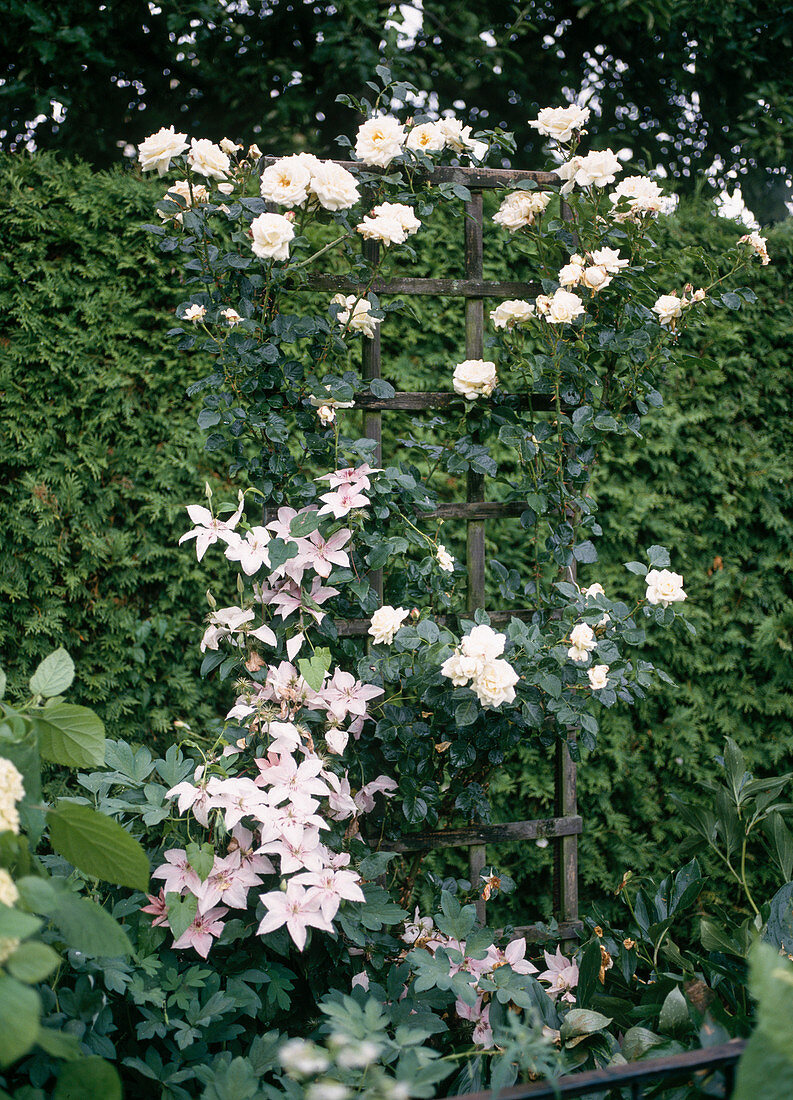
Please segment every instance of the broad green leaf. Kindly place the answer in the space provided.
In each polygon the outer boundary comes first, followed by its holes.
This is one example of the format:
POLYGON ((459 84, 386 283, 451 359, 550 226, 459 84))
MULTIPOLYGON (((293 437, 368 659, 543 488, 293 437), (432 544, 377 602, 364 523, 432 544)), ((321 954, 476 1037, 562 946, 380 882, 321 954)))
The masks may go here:
POLYGON ((689 1021, 688 1004, 685 997, 676 985, 667 995, 662 1006, 658 1022, 659 1030, 667 1034, 674 1034, 688 1025, 689 1021))
POLYGON ((24 939, 34 934, 41 926, 41 921, 32 914, 0 904, 0 939, 24 939))
POLYGON ((320 519, 316 510, 308 512, 301 513, 294 517, 290 523, 290 535, 294 538, 304 537, 316 530, 319 525, 320 519))
POLYGON ((0 972, 0 1067, 8 1066, 27 1053, 36 1043, 39 1030, 41 1006, 38 994, 28 986, 0 972))
POLYGON ((6 967, 11 976, 22 982, 29 984, 34 984, 43 980, 56 969, 60 961, 60 957, 52 948, 45 944, 37 941, 31 941, 20 945, 14 953, 6 962, 6 967))
POLYGON ((765 938, 786 954, 793 954, 793 882, 789 882, 780 889, 771 900, 769 917, 765 934, 765 938))
POLYGON ((67 1060, 73 1060, 81 1056, 79 1040, 72 1034, 45 1027, 40 1027, 36 1040, 37 1045, 53 1057, 61 1058, 67 1060))
POLYGON ((46 814, 52 847, 74 866, 84 873, 107 882, 145 891, 149 883, 149 863, 142 846, 124 828, 111 818, 87 806, 61 800, 46 814))
POLYGON ((53 1095, 53 1100, 85 1100, 89 1097, 105 1100, 122 1100, 121 1082, 115 1069, 112 1065, 99 1056, 89 1056, 68 1063, 62 1068, 53 1095))
POLYGON ((65 649, 58 648, 41 661, 30 680, 30 687, 32 694, 49 698, 63 694, 72 684, 75 673, 74 663, 65 649))
POLYGON ((206 881, 214 864, 215 852, 213 845, 208 843, 199 844, 195 842, 189 842, 185 848, 188 864, 198 875, 202 882, 206 881))
POLYGON ((98 767, 104 763, 105 743, 105 730, 101 719, 89 708, 62 703, 36 711, 35 718, 39 736, 39 747, 41 755, 46 760, 69 767, 98 767))
POLYGON ((667 1040, 645 1028, 636 1026, 626 1030, 622 1043, 622 1053, 628 1062, 638 1061, 654 1047, 661 1045, 667 1040))
POLYGON ((75 893, 60 879, 46 879, 29 876, 18 881, 17 886, 24 904, 37 913, 49 918, 58 930, 66 945, 90 957, 118 957, 132 954, 132 947, 126 934, 121 926, 109 913, 96 903, 75 893))
POLYGON ((197 898, 193 895, 189 895, 184 898, 174 892, 167 892, 166 898, 168 921, 175 940, 180 938, 193 922, 197 912, 197 898))
POLYGON ((561 1037, 563 1041, 578 1037, 590 1035, 602 1030, 612 1022, 611 1018, 593 1010, 579 1009, 572 1009, 566 1014, 561 1029, 561 1037))
POLYGON ((317 648, 310 658, 300 658, 298 662, 301 675, 308 685, 315 691, 320 691, 331 662, 331 651, 326 648, 317 648))

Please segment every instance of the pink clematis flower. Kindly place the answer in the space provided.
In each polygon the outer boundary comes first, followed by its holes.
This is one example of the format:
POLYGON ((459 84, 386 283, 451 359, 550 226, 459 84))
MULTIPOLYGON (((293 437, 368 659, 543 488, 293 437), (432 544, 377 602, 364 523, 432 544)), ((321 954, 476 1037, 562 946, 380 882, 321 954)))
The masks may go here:
POLYGON ((318 531, 314 531, 306 540, 308 544, 301 556, 305 564, 311 568, 322 578, 327 578, 330 574, 334 565, 349 568, 349 555, 341 549, 350 539, 351 533, 350 529, 342 528, 326 540, 318 531))
POLYGON ((337 519, 341 519, 354 509, 366 507, 370 502, 369 498, 364 495, 358 485, 345 484, 320 496, 320 500, 324 502, 323 507, 319 511, 319 515, 332 514, 337 519))
POLYGON ((264 565, 269 569, 270 563, 267 545, 271 541, 269 532, 262 526, 255 526, 246 533, 245 538, 237 536, 234 540, 230 540, 225 552, 225 557, 231 561, 238 561, 247 576, 255 575, 264 565))
POLYGON ((196 786, 184 780, 166 792, 165 798, 178 797, 178 808, 181 815, 188 809, 192 810, 193 815, 199 823, 206 827, 208 823, 208 817, 210 806, 206 783, 200 783, 196 786))
POLYGON ((520 974, 533 974, 538 972, 535 966, 525 958, 526 946, 526 939, 522 937, 510 942, 503 950, 493 945, 488 948, 487 963, 487 970, 492 971, 504 965, 510 966, 513 971, 520 974))
POLYGON ((327 480, 331 489, 346 485, 357 485, 364 491, 369 489, 371 484, 368 475, 382 471, 378 468, 373 468, 365 463, 356 468, 350 467, 338 470, 321 476, 316 480, 327 480))
POLYGON ((255 814, 262 802, 266 801, 263 793, 253 780, 242 777, 223 779, 213 777, 208 781, 207 790, 212 807, 224 810, 226 830, 230 830, 246 816, 255 814))
POLYGON ((323 915, 320 908, 320 899, 302 886, 290 880, 285 892, 273 891, 259 896, 268 911, 258 927, 258 934, 263 935, 285 925, 291 937, 301 952, 305 947, 308 927, 315 927, 325 931, 334 932, 333 925, 323 915))
POLYGON ((204 913, 210 910, 220 901, 231 908, 245 909, 247 905, 247 894, 251 887, 262 883, 262 878, 248 868, 242 866, 238 851, 220 859, 216 858, 211 872, 196 894, 198 901, 198 913, 204 913))
POLYGON ((218 520, 206 507, 198 505, 187 506, 187 511, 194 528, 180 537, 179 545, 190 539, 196 538, 197 561, 201 561, 208 547, 220 539, 227 543, 233 541, 233 533, 241 517, 244 504, 244 496, 240 490, 238 509, 225 521, 218 520))
POLYGON ((152 928, 160 925, 169 926, 168 921, 167 904, 165 895, 165 891, 162 887, 157 895, 146 894, 146 896, 151 904, 141 907, 140 911, 154 915, 154 919, 152 922, 152 928))
POLYGON ((163 888, 165 894, 172 892, 180 894, 185 890, 189 890, 196 895, 201 885, 201 881, 196 871, 189 865, 185 849, 172 849, 164 853, 166 863, 153 871, 151 877, 165 880, 163 888))
POLYGON ((319 872, 308 871, 295 875, 291 881, 311 887, 310 893, 319 899, 321 912, 326 919, 331 920, 336 914, 343 899, 359 902, 365 902, 366 898, 360 886, 360 877, 353 871, 326 869, 319 872))
POLYGON ((260 847, 259 852, 274 854, 280 856, 281 874, 289 874, 293 872, 306 870, 319 871, 325 866, 324 857, 325 847, 319 841, 319 829, 315 827, 309 827, 304 830, 302 835, 297 842, 292 842, 285 839, 276 840, 265 843, 260 847))
POLYGON ((550 955, 547 951, 543 951, 548 970, 538 975, 538 981, 549 983, 548 995, 554 998, 560 995, 563 1002, 575 1003, 575 997, 571 991, 578 985, 579 968, 576 963, 562 955, 561 951, 558 946, 555 955, 550 955))
POLYGON ((299 766, 291 755, 284 755, 277 766, 270 768, 260 777, 259 782, 265 781, 273 786, 267 796, 271 805, 275 805, 298 794, 323 796, 330 793, 327 784, 318 776, 322 769, 322 761, 316 756, 308 756, 299 766))
POLYGON ((175 949, 183 949, 192 946, 202 958, 206 959, 214 939, 221 935, 223 928, 223 917, 230 911, 224 907, 218 907, 203 913, 197 913, 195 920, 173 945, 175 949))
POLYGON ((377 793, 382 793, 388 798, 393 797, 398 785, 394 779, 381 775, 364 786, 355 796, 355 803, 361 813, 370 813, 374 808, 375 804, 373 796, 377 793))
POLYGON ((322 690, 321 696, 331 716, 338 722, 342 722, 348 714, 362 716, 366 715, 368 701, 384 693, 384 688, 358 681, 349 673, 337 668, 332 678, 322 690))
POLYGON ((236 825, 232 831, 232 839, 229 843, 229 853, 236 852, 239 856, 240 866, 258 874, 275 874, 275 868, 267 856, 257 854, 254 845, 254 833, 241 825, 236 825))

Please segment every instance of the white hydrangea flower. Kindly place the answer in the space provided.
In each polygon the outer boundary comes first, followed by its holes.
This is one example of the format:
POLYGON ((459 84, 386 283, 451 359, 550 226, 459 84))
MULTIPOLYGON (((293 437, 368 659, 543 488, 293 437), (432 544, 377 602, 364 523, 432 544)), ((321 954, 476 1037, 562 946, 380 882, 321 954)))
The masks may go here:
POLYGON ((525 191, 513 191, 506 196, 497 212, 493 217, 493 222, 513 232, 535 223, 537 217, 542 214, 549 204, 551 197, 551 192, 525 191))
POLYGON ((509 330, 516 325, 526 323, 535 315, 535 308, 533 304, 523 300, 508 300, 499 304, 490 314, 490 318, 495 328, 505 328, 509 330))
POLYGON ((413 151, 420 151, 426 153, 440 152, 446 147, 446 139, 441 125, 436 122, 429 122, 415 126, 409 131, 406 142, 406 147, 413 151))
POLYGON ((259 258, 283 261, 289 258, 289 242, 294 238, 295 232, 292 224, 284 215, 273 213, 262 213, 253 220, 250 227, 253 239, 252 250, 259 258))
POLYGON ((609 666, 605 664, 600 664, 591 667, 587 671, 591 689, 593 690, 601 690, 608 686, 608 676, 609 666))
POLYGON ((569 635, 571 644, 567 652, 569 658, 576 662, 582 663, 588 659, 589 653, 596 647, 596 639, 593 629, 587 624, 578 622, 569 635))
POLYGON ((206 177, 221 180, 225 180, 231 168, 229 157, 219 146, 207 139, 197 139, 193 138, 187 159, 193 170, 206 177))
POLYGON ((481 360, 466 360, 456 365, 453 376, 453 387, 455 392, 469 400, 473 400, 480 396, 489 396, 494 390, 498 381, 495 362, 481 360))
POLYGON ((368 338, 374 338, 377 327, 381 322, 381 318, 376 318, 371 315, 372 305, 367 299, 359 298, 354 294, 349 295, 337 294, 332 300, 332 304, 336 304, 342 307, 336 315, 336 322, 342 326, 348 326, 350 330, 362 332, 368 338))
MULTIPOLYGON (((570 324, 576 317, 585 313, 583 302, 579 296, 561 288, 559 288, 549 300, 547 310, 542 314, 549 324, 570 324)), ((539 309, 539 299, 536 307, 539 309)))
POLYGON ((395 158, 401 154, 406 141, 405 127, 394 116, 383 116, 369 119, 360 126, 356 137, 355 153, 358 159, 370 166, 387 167, 395 158))
POLYGON ((401 626, 404 620, 409 614, 409 610, 400 607, 396 608, 389 605, 383 605, 373 614, 368 632, 374 639, 375 644, 385 644, 389 645, 393 642, 394 636, 401 626))
POLYGON ((562 143, 570 141, 574 133, 581 130, 590 117, 590 109, 571 105, 567 107, 552 108, 548 107, 540 110, 536 119, 529 122, 529 126, 536 129, 541 135, 551 137, 562 143))
POLYGON ((186 139, 187 135, 183 133, 176 133, 174 126, 160 128, 158 132, 149 136, 138 146, 139 160, 143 171, 157 170, 159 176, 163 176, 170 166, 171 160, 175 157, 182 154, 188 147, 186 139))
POLYGON ((684 601, 687 597, 683 589, 683 576, 667 569, 661 570, 650 570, 645 577, 647 587, 646 598, 649 603, 666 607, 671 603, 684 601))
POLYGON ((309 189, 312 177, 311 172, 298 155, 281 158, 263 170, 260 180, 260 193, 265 200, 288 208, 304 205, 309 196, 309 189))
POLYGON ((311 172, 310 190, 323 208, 332 211, 346 210, 354 206, 360 197, 357 183, 354 176, 346 169, 333 162, 318 162, 312 169, 306 159, 310 156, 312 161, 317 159, 309 154, 297 154, 297 157, 302 158, 302 162, 311 172))

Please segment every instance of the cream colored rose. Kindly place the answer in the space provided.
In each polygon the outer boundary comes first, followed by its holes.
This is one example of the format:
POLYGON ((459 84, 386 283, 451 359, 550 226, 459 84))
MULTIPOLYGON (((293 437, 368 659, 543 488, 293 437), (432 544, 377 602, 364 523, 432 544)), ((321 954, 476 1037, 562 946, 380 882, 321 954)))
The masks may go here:
POLYGON ((253 239, 252 250, 259 258, 283 261, 289 258, 289 242, 294 238, 295 232, 292 224, 285 216, 274 213, 262 213, 253 220, 250 227, 253 239))
POLYGON ((497 212, 493 217, 493 221, 512 232, 531 225, 535 223, 536 219, 546 208, 550 201, 551 195, 547 192, 523 191, 515 191, 506 196, 497 212))
POLYGON ((587 660, 590 652, 596 647, 596 640, 594 630, 587 624, 578 622, 569 635, 571 644, 567 652, 570 659, 580 663, 587 660))
POLYGON ((225 180, 230 170, 230 160, 227 154, 217 145, 207 139, 193 139, 191 141, 191 148, 187 159, 194 171, 209 178, 225 180))
POLYGON ((541 316, 546 317, 551 307, 552 300, 548 295, 540 294, 535 300, 535 308, 537 313, 541 316))
POLYGON ((667 327, 674 327, 674 323, 682 314, 683 301, 674 294, 659 296, 652 308, 657 315, 660 324, 667 327))
MULTIPOLYGON (((311 174, 310 191, 324 209, 335 211, 348 209, 355 205, 360 196, 357 183, 354 176, 340 165, 329 162, 318 162, 316 167, 310 170, 311 174)), ((299 157, 306 158, 310 154, 298 154, 299 157)), ((304 159, 304 166, 308 166, 304 159)))
POLYGON ((210 194, 205 186, 198 184, 194 184, 191 189, 189 181, 181 180, 169 185, 167 193, 163 196, 163 200, 174 203, 182 207, 182 212, 171 213, 158 210, 158 216, 165 221, 173 219, 181 224, 183 210, 189 208, 195 204, 208 203, 210 194))
MULTIPOLYGON (((234 191, 235 187, 233 182, 228 181, 226 182, 219 182, 217 185, 217 190, 221 193, 228 196, 234 191)), ((228 212, 224 206, 224 212, 228 212)))
POLYGON ((236 310, 232 308, 228 308, 220 311, 220 316, 224 318, 228 325, 232 327, 240 323, 243 319, 236 310))
POLYGON ((480 396, 489 396, 495 388, 498 380, 495 363, 482 360, 467 360, 456 365, 453 376, 453 388, 456 393, 463 396, 468 400, 473 400, 480 396))
POLYGON ((615 175, 623 170, 621 162, 611 149, 593 151, 581 157, 578 175, 586 179, 586 183, 579 183, 583 186, 594 186, 602 188, 615 181, 615 175))
POLYGON ((445 140, 447 146, 458 152, 470 150, 475 143, 471 137, 472 129, 454 116, 440 118, 437 125, 445 140))
POLYGON ((406 147, 411 150, 427 153, 440 152, 445 148, 446 142, 442 127, 437 122, 429 122, 415 126, 409 131, 406 142, 406 147))
POLYGON ((683 587, 683 576, 666 569, 649 571, 645 577, 647 586, 646 597, 648 603, 665 607, 671 603, 684 601, 686 597, 683 587))
POLYGON ((407 238, 407 234, 403 227, 402 222, 393 216, 382 216, 378 217, 366 216, 355 229, 364 239, 378 241, 387 245, 404 243, 407 238))
POLYGON ((498 659, 486 663, 471 683, 471 687, 482 705, 487 707, 496 708, 507 702, 512 702, 515 698, 515 685, 519 682, 519 677, 512 666, 506 660, 498 659))
POLYGON ((19 897, 18 891, 10 875, 7 870, 0 868, 0 904, 4 905, 10 908, 14 906, 19 897))
POLYGON ((581 283, 595 293, 603 289, 609 285, 613 278, 607 272, 605 268, 598 265, 594 265, 584 269, 581 278, 581 283))
POLYGON ((608 686, 608 676, 609 666, 604 664, 593 666, 587 670, 590 686, 592 690, 602 690, 608 686))
POLYGON ((451 679, 454 686, 466 686, 471 678, 471 674, 464 670, 462 666, 460 654, 456 651, 441 665, 441 674, 445 677, 451 679))
POLYGON ((508 300, 499 304, 489 315, 495 328, 502 328, 511 329, 516 325, 526 323, 535 315, 535 308, 533 304, 523 300, 508 300))
POLYGON ((487 662, 495 660, 503 654, 506 642, 506 636, 502 633, 494 631, 491 627, 485 624, 481 624, 472 628, 470 632, 461 639, 460 649, 463 656, 470 657, 487 662))
POLYGON ((296 155, 282 158, 265 168, 261 175, 260 184, 260 193, 265 200, 289 208, 302 205, 308 200, 311 172, 296 155))
POLYGON ((405 127, 393 116, 383 116, 369 119, 360 126, 356 137, 355 153, 358 159, 371 166, 386 167, 401 154, 406 141, 405 127))
POLYGON ((529 125, 537 130, 541 135, 551 137, 560 142, 568 142, 576 131, 580 131, 590 117, 590 112, 588 108, 582 108, 574 105, 562 108, 544 108, 539 111, 537 119, 529 121, 529 125))
POLYGON ((593 264, 602 267, 610 274, 618 274, 620 270, 629 265, 629 260, 621 257, 619 251, 611 248, 604 247, 589 254, 593 264))
POLYGON ((381 319, 371 316, 371 303, 365 299, 358 299, 356 295, 345 296, 341 293, 332 298, 332 303, 342 307, 336 315, 336 320, 338 324, 349 327, 352 331, 359 331, 369 338, 373 338, 381 319))
POLYGON ((192 304, 183 312, 182 319, 193 323, 197 323, 203 320, 206 315, 206 308, 202 305, 196 304, 192 304))
POLYGON ((235 154, 243 148, 243 146, 232 141, 231 139, 225 137, 220 141, 219 145, 222 151, 228 155, 231 156, 235 154))
POLYGON ((403 203, 391 203, 385 202, 373 208, 372 215, 376 218, 383 218, 392 219, 398 222, 406 236, 414 235, 421 227, 421 223, 412 207, 403 203))
POLYGON ((747 243, 756 255, 760 256, 762 266, 767 266, 770 262, 770 257, 767 250, 767 238, 762 237, 758 233, 755 232, 745 235, 739 238, 739 243, 747 243))
POLYGON ((447 572, 453 572, 454 568, 454 559, 443 544, 438 544, 436 548, 436 559, 441 570, 447 572))
POLYGON ((392 644, 395 634, 409 614, 408 610, 400 607, 396 608, 389 605, 384 605, 377 610, 372 617, 368 633, 373 637, 375 644, 392 644))
POLYGON ((139 160, 143 171, 156 170, 161 177, 169 169, 172 158, 182 154, 188 147, 185 133, 176 133, 173 126, 166 128, 162 128, 156 133, 148 137, 138 146, 139 160))
POLYGON ((328 426, 336 420, 336 414, 335 409, 327 405, 323 405, 318 408, 317 413, 319 420, 323 425, 328 426))
POLYGON ((558 289, 551 298, 547 311, 544 315, 546 321, 551 324, 569 324, 577 317, 585 313, 583 302, 579 296, 563 289, 558 289))
POLYGON ((667 208, 668 200, 660 188, 654 181, 642 176, 631 176, 621 181, 610 195, 610 201, 621 208, 613 212, 616 221, 637 220, 646 214, 655 215, 667 208))
POLYGON ((582 280, 584 269, 583 258, 577 255, 572 257, 569 263, 560 269, 557 277, 559 282, 562 287, 570 287, 578 285, 582 280))
POLYGON ((582 590, 582 594, 586 599, 598 595, 606 595, 603 587, 598 581, 586 588, 582 590))

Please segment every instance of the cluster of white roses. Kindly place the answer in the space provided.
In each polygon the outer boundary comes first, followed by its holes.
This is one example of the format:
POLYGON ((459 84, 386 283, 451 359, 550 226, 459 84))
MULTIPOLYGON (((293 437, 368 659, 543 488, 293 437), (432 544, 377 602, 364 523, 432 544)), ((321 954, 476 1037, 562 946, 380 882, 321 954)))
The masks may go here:
POLYGON ((705 299, 707 293, 701 288, 695 291, 689 283, 684 290, 682 296, 678 297, 677 292, 667 295, 659 296, 652 308, 657 317, 660 324, 674 331, 677 321, 682 315, 684 310, 692 305, 705 299))
POLYGON ((362 298, 354 294, 349 295, 337 294, 331 299, 331 304, 340 307, 336 313, 335 318, 338 324, 354 332, 361 332, 366 337, 373 338, 377 328, 382 319, 372 316, 372 305, 366 298, 362 298))
POLYGON ((208 178, 223 181, 232 173, 230 157, 242 148, 225 137, 218 145, 207 139, 192 138, 188 148, 187 134, 174 132, 176 128, 172 127, 164 128, 146 138, 139 146, 139 161, 143 171, 157 170, 159 176, 163 176, 168 170, 173 159, 187 151, 187 162, 194 171, 208 178))
POLYGON ((484 159, 488 149, 487 143, 472 139, 472 129, 453 116, 412 126, 409 130, 393 116, 378 116, 369 119, 360 126, 356 137, 355 156, 367 166, 385 168, 407 150, 426 154, 437 153, 450 149, 457 153, 465 153, 478 161, 484 159))
POLYGON ((568 264, 561 268, 558 274, 558 281, 562 287, 584 286, 595 294, 610 284, 614 275, 619 274, 622 269, 628 266, 629 260, 620 256, 619 250, 604 247, 583 255, 573 254, 568 264))
POLYGON ((442 675, 451 679, 454 686, 469 686, 484 707, 496 708, 505 702, 512 702, 515 698, 515 686, 520 678, 508 661, 501 659, 506 643, 506 636, 485 625, 477 625, 464 637, 452 655, 441 666, 442 675))
POLYGON ((13 763, 4 757, 0 757, 0 832, 9 831, 15 834, 19 834, 19 816, 16 804, 23 798, 25 793, 21 774, 13 763))
POLYGON ((513 233, 522 228, 532 226, 546 209, 552 197, 550 192, 518 190, 509 193, 502 202, 497 212, 493 216, 493 221, 513 233))
POLYGON ((354 176, 342 166, 332 161, 323 161, 310 153, 299 153, 281 158, 263 169, 260 179, 260 193, 265 200, 289 209, 303 206, 312 201, 330 212, 350 209, 360 198, 358 186, 354 176))
POLYGON ((375 207, 370 215, 364 217, 356 231, 365 239, 379 241, 386 244, 401 244, 421 227, 421 222, 416 216, 412 207, 402 203, 390 203, 386 202, 375 207))

